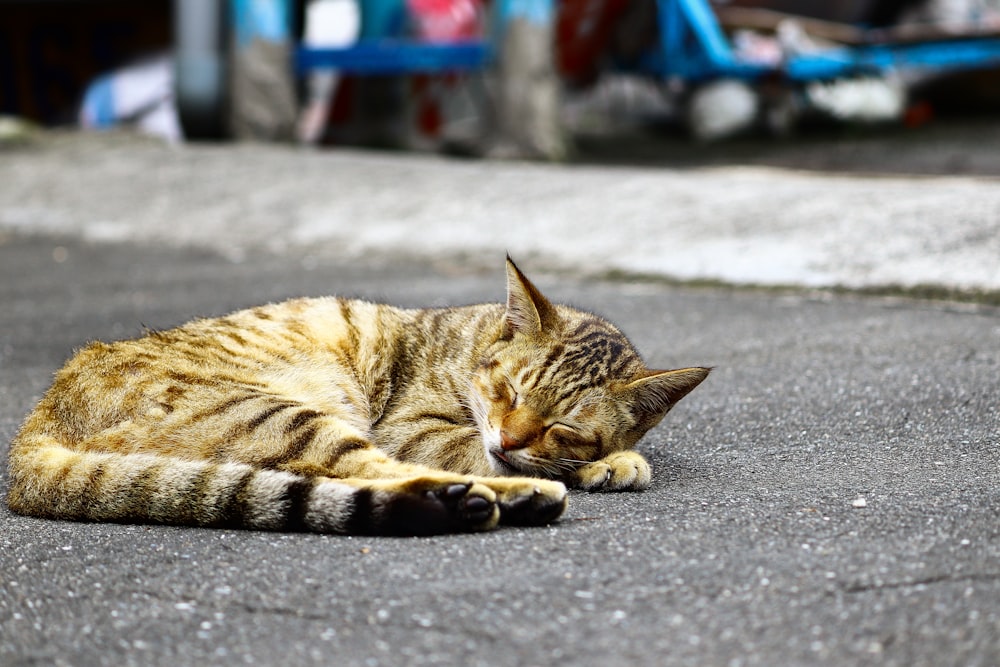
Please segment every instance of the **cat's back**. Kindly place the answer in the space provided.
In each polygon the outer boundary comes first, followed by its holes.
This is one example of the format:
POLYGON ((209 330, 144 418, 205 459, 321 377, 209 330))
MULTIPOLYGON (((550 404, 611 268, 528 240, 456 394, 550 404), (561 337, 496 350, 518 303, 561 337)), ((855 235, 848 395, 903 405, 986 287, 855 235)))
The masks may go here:
POLYGON ((382 378, 390 371, 396 341, 413 314, 390 306, 336 297, 315 297, 294 299, 240 310, 221 317, 197 319, 171 329, 151 331, 138 338, 109 342, 95 341, 78 350, 55 375, 54 382, 25 424, 21 435, 39 425, 75 440, 127 419, 208 403, 239 389, 277 393, 295 386, 303 390, 358 383, 363 393, 379 402, 382 378))
POLYGON ((203 342, 213 341, 223 346, 242 345, 273 346, 278 350, 305 352, 339 350, 349 353, 357 350, 368 341, 384 338, 394 339, 413 316, 410 312, 388 305, 338 297, 302 297, 240 310, 218 318, 198 319, 164 333, 154 333, 151 338, 182 340, 188 337, 196 338, 203 342))

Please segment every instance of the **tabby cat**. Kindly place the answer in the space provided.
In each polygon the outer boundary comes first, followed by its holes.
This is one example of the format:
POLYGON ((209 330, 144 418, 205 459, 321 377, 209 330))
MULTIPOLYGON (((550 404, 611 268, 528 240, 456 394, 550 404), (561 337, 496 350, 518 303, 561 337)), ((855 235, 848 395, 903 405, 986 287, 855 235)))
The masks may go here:
POLYGON ((589 490, 641 490, 651 482, 649 464, 631 447, 708 374, 708 368, 650 371, 621 332, 602 318, 549 302, 507 258, 507 303, 415 311, 339 298, 298 299, 249 309, 116 343, 94 342, 77 353, 63 368, 10 445, 8 506, 17 513, 51 518, 359 534, 420 534, 491 529, 499 523, 538 525, 554 521, 568 504, 565 484, 589 490))

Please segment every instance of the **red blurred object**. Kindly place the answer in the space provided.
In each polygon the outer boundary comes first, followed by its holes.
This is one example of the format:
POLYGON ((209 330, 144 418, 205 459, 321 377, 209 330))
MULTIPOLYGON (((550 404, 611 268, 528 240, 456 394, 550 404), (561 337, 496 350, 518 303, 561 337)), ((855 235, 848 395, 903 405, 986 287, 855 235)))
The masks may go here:
POLYGON ((913 104, 906 109, 903 120, 905 126, 909 128, 915 128, 920 127, 929 123, 934 119, 935 114, 933 106, 929 103, 925 101, 920 101, 913 104))
POLYGON ((444 121, 440 106, 434 95, 431 76, 423 75, 418 75, 413 78, 412 85, 412 97, 416 106, 416 123, 418 131, 429 138, 439 137, 444 121))
POLYGON ((598 76, 602 59, 613 39, 616 23, 629 7, 630 0, 560 0, 556 19, 557 69, 567 83, 582 85, 590 83, 598 76))
POLYGON ((418 38, 431 42, 451 42, 472 40, 480 37, 482 32, 480 24, 480 7, 477 0, 407 0, 407 6, 411 20, 418 38))

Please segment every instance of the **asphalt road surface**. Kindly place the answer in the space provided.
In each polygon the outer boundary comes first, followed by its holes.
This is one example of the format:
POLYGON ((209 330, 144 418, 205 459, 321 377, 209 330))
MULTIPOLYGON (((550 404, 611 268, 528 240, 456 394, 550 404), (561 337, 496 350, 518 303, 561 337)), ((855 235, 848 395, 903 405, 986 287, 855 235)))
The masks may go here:
MULTIPOLYGON (((628 332, 653 366, 713 365, 716 371, 640 444, 654 466, 654 486, 644 494, 572 494, 567 515, 551 527, 413 539, 381 539, 50 521, 20 517, 0 508, 0 665, 222 665, 253 664, 542 666, 547 665, 996 665, 1000 658, 1000 312, 986 308, 787 293, 686 289, 654 284, 579 281, 547 275, 524 263, 549 296, 607 315, 628 332)), ((252 255, 237 263, 210 253, 6 235, 0 245, 0 454, 66 355, 89 339, 135 336, 142 330, 292 295, 339 293, 417 306, 500 300, 503 295, 502 256, 488 273, 400 260, 326 264, 300 261, 288 254, 252 255)))

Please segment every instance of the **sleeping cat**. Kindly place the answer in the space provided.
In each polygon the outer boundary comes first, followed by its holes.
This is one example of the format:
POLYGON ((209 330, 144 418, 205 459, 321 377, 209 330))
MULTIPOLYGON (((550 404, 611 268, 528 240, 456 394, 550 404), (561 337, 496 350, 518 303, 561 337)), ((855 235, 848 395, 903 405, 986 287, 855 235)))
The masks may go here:
POLYGON ((507 303, 415 311, 339 298, 298 299, 249 309, 116 343, 94 342, 77 353, 60 371, 11 444, 9 506, 17 513, 51 518, 359 534, 422 534, 491 529, 499 523, 538 525, 554 521, 567 507, 566 485, 589 490, 641 490, 650 484, 650 466, 631 447, 709 373, 707 368, 649 371, 623 333, 602 318, 549 302, 507 258, 507 303))

